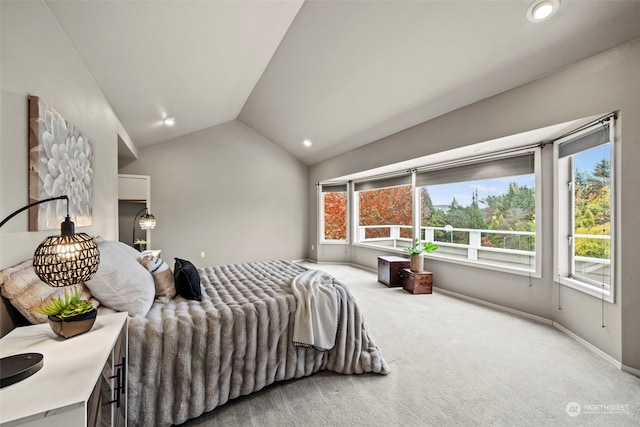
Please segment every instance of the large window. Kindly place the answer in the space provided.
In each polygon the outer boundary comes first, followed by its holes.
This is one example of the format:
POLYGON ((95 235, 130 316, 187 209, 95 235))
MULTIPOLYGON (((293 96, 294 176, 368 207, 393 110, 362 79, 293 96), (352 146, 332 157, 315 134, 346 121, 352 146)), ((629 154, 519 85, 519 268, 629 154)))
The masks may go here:
POLYGON ((374 177, 358 180, 341 189, 332 184, 322 184, 321 235, 326 242, 338 241, 352 235, 354 244, 372 246, 402 253, 412 244, 413 239, 436 242, 440 249, 428 256, 449 261, 536 277, 541 275, 540 238, 541 226, 537 220, 541 213, 540 174, 540 149, 537 145, 493 154, 431 165, 382 177, 374 177))
POLYGON ((410 176, 405 176, 390 179, 357 183, 355 185, 357 205, 357 243, 394 248, 403 248, 408 246, 411 241, 413 233, 412 192, 410 176))
POLYGON ((517 270, 533 273, 537 271, 536 254, 536 194, 535 156, 534 152, 511 153, 505 157, 436 169, 429 168, 417 174, 417 183, 421 209, 420 236, 422 240, 435 242, 440 246, 435 256, 491 265, 507 270, 517 270))
POLYGON ((554 153, 557 180, 556 201, 558 207, 556 220, 558 257, 556 261, 557 279, 560 283, 613 302, 614 241, 613 234, 613 195, 614 157, 613 118, 608 118, 571 135, 556 141, 554 153))
POLYGON ((320 234, 322 237, 322 241, 326 243, 333 242, 343 243, 347 242, 347 187, 344 183, 343 185, 325 185, 321 186, 321 201, 320 205, 322 209, 322 217, 320 234))

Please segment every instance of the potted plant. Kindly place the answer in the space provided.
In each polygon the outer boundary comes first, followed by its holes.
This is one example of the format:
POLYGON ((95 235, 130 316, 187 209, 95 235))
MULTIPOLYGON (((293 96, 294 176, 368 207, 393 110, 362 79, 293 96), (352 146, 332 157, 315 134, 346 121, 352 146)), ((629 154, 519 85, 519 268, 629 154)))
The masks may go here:
POLYGON ((145 250, 146 250, 147 244, 147 240, 137 239, 136 240, 134 244, 134 248, 141 252, 145 250))
POLYGON ((432 242, 424 242, 421 244, 419 239, 414 239, 412 247, 407 248, 407 251, 410 255, 410 270, 413 272, 419 272, 424 271, 424 262, 423 253, 432 253, 438 249, 438 245, 432 242))
POLYGON ((81 299, 81 292, 77 289, 70 293, 64 292, 64 294, 56 298, 53 298, 34 308, 35 311, 47 315, 50 326, 56 335, 67 338, 89 331, 92 327, 95 321, 97 315, 97 311, 89 301, 81 299))

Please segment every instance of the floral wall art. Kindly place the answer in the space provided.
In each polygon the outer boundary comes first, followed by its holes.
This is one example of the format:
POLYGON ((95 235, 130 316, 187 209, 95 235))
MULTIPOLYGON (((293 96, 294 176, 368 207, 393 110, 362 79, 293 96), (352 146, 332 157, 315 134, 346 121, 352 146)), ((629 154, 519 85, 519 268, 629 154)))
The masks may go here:
MULTIPOLYGON (((90 140, 59 113, 35 96, 29 96, 29 199, 30 203, 52 197, 67 195, 69 199, 69 214, 77 227, 92 225, 93 150, 90 140)), ((38 205, 29 211, 29 231, 58 229, 66 214, 67 205, 64 199, 38 205)))

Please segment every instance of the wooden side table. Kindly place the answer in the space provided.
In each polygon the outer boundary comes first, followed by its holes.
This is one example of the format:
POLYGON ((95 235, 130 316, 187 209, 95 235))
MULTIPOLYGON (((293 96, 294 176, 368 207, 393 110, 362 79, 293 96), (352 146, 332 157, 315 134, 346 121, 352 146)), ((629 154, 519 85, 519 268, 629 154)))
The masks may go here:
POLYGON ((396 256, 380 256, 378 259, 378 281, 389 287, 398 287, 402 286, 402 280, 400 276, 401 269, 410 267, 410 263, 409 259, 396 256))
POLYGON ((404 268, 401 272, 403 287, 404 290, 412 294, 432 294, 432 282, 433 280, 431 272, 424 271, 420 272, 413 272, 408 268, 404 268))

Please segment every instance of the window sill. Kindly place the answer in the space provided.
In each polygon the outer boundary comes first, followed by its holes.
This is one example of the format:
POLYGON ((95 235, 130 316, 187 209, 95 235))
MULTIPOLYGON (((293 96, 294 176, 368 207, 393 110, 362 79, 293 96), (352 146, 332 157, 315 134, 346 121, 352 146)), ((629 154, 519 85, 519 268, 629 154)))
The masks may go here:
POLYGON ((566 286, 594 297, 605 301, 614 304, 614 299, 611 291, 604 291, 601 289, 592 285, 590 285, 575 279, 567 277, 556 277, 555 281, 560 284, 566 286))
POLYGON ((349 244, 349 242, 345 240, 323 240, 318 243, 321 245, 345 245, 349 244))

